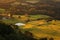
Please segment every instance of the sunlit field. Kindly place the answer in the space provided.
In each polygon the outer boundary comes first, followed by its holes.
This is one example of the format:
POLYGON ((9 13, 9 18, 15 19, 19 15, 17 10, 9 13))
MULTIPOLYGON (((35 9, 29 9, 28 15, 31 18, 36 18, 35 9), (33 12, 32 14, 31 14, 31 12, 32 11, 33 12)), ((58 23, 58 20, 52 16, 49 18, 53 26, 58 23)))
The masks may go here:
POLYGON ((35 38, 39 39, 40 38, 45 37, 49 38, 53 37, 54 39, 55 40, 60 40, 60 20, 54 20, 54 19, 50 21, 46 21, 51 17, 44 15, 32 15, 26 16, 22 15, 24 16, 20 15, 22 17, 20 18, 15 18, 17 17, 9 19, 6 19, 2 20, 4 19, 0 20, 1 21, 2 21, 6 23, 7 24, 11 24, 20 23, 18 22, 26 24, 23 26, 19 26, 19 28, 23 31, 27 31, 25 30, 32 32, 35 38), (28 21, 27 22, 27 20, 28 20, 28 21))

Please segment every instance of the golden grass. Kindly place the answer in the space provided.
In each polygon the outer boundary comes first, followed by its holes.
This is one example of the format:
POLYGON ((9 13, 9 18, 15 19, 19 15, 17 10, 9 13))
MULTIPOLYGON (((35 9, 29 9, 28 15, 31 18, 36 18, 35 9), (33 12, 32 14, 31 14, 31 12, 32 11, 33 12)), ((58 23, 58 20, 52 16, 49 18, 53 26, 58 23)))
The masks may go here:
POLYGON ((40 20, 38 21, 33 21, 26 24, 23 28, 25 29, 26 28, 30 29, 30 28, 34 29, 32 28, 41 29, 39 31, 35 31, 37 30, 34 31, 34 30, 31 31, 34 35, 36 38, 44 37, 48 37, 48 38, 52 37, 56 40, 60 40, 60 33, 59 35, 60 31, 60 21, 57 21, 53 20, 49 22, 51 24, 47 24, 49 23, 44 20, 40 20), (39 32, 41 30, 43 31, 39 32), (39 26, 38 27, 38 25, 39 25, 39 26))

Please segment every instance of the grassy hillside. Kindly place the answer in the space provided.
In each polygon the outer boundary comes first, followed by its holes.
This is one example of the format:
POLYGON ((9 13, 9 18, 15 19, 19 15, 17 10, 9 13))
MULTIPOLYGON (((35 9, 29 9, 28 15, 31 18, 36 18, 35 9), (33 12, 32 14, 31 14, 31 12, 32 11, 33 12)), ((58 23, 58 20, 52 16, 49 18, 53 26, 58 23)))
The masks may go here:
POLYGON ((56 40, 60 40, 60 21, 52 21, 48 23, 45 23, 45 22, 41 20, 39 21, 36 22, 36 21, 28 23, 24 26, 23 27, 24 30, 27 30, 31 32, 35 35, 36 38, 47 37, 49 38, 52 37, 56 40))
MULTIPOLYGON (((25 24, 24 26, 19 26, 19 28, 23 31, 27 31, 25 30, 32 32, 34 34, 35 38, 39 39, 39 38, 43 37, 47 37, 48 38, 52 37, 56 40, 60 40, 60 20, 52 20, 47 22, 47 19, 46 21, 45 18, 49 18, 49 16, 43 15, 45 16, 41 15, 30 15, 29 19, 32 19, 30 21, 26 22, 25 22, 26 17, 22 18, 23 20, 22 22, 21 20, 21 18, 10 19, 0 20, 8 24, 12 24, 10 23, 14 24, 20 22, 26 23, 25 24), (44 19, 38 20, 37 19, 40 18, 44 18, 44 19), (25 19, 24 19, 24 18, 25 18, 25 19)), ((22 16, 23 16, 23 15, 22 14, 22 16)))

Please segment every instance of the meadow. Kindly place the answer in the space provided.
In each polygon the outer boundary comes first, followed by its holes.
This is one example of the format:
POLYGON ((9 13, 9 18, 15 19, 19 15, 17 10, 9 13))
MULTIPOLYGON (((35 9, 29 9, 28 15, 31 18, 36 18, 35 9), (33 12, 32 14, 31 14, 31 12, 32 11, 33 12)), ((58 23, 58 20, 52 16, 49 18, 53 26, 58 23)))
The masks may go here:
MULTIPOLYGON (((50 21, 46 21, 51 17, 44 15, 29 15, 29 17, 27 17, 23 15, 23 17, 19 18, 13 18, 9 19, 1 20, 0 21, 2 21, 7 24, 11 24, 20 23, 18 22, 26 24, 23 26, 19 26, 19 28, 23 31, 27 31, 25 30, 32 32, 36 39, 37 38, 38 39, 42 37, 47 37, 48 38, 52 37, 56 40, 60 40, 60 20, 54 20, 54 19, 50 21), (27 20, 29 19, 29 21, 27 23, 26 20, 27 20)), ((22 16, 21 14, 20 16, 22 16)))

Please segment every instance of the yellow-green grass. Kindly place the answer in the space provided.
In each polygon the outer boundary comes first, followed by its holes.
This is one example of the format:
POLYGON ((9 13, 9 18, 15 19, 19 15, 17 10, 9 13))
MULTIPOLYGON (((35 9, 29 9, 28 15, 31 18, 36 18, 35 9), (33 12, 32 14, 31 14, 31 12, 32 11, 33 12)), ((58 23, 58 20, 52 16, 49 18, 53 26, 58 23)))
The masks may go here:
MULTIPOLYGON (((60 20, 57 20, 55 21, 55 20, 53 20, 49 22, 46 22, 46 20, 35 20, 35 21, 30 21, 30 22, 25 23, 26 25, 24 25, 25 26, 19 27, 20 29, 22 29, 22 31, 26 31, 26 30, 32 32, 35 38, 48 37, 49 38, 49 37, 53 37, 55 40, 60 40, 60 20)), ((17 23, 17 22, 22 22, 22 21, 20 21, 20 18, 18 19, 17 17, 16 19, 6 19, 6 20, 0 20, 8 24, 10 24, 10 23, 14 24, 14 23, 17 23)), ((45 17, 45 16, 40 16, 40 15, 30 15, 30 17, 29 18, 33 18, 33 19, 36 19, 41 17, 45 17)), ((49 17, 48 17, 49 18, 49 17)), ((24 22, 23 23, 24 23, 24 22)))

